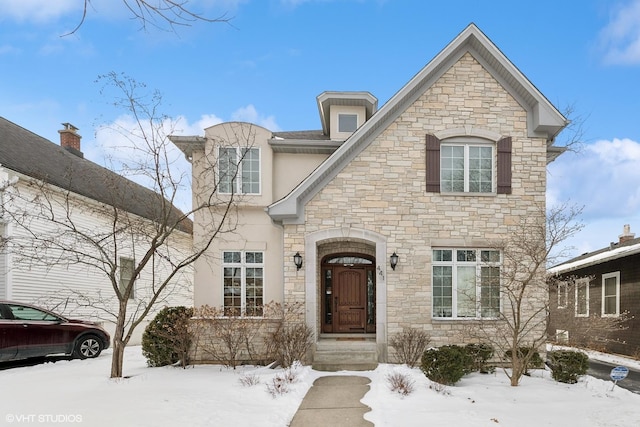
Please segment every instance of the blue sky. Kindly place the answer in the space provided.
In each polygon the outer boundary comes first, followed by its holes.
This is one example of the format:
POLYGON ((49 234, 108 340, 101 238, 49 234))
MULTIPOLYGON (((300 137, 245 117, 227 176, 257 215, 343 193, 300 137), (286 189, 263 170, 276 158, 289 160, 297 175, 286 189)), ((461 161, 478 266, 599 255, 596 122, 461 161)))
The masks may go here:
POLYGON ((472 21, 476 24, 560 111, 573 104, 577 116, 584 116, 585 146, 580 154, 566 153, 549 167, 548 202, 554 204, 564 201, 585 206, 582 219, 587 227, 571 241, 574 255, 603 247, 616 240, 625 223, 640 237, 640 0, 604 0, 515 2, 503 1, 319 0, 191 0, 192 7, 212 17, 233 17, 229 24, 199 23, 170 32, 149 28, 145 31, 131 18, 120 0, 92 0, 85 24, 73 35, 60 37, 78 25, 82 12, 81 0, 3 0, 0 15, 0 115, 56 143, 61 122, 70 122, 81 129, 84 156, 101 164, 110 148, 96 132, 98 125, 123 120, 101 95, 97 77, 112 71, 125 73, 163 94, 163 112, 178 120, 183 134, 202 134, 205 127, 227 120, 248 120, 275 130, 304 130, 321 128, 315 98, 323 90, 369 90, 382 105, 472 21))

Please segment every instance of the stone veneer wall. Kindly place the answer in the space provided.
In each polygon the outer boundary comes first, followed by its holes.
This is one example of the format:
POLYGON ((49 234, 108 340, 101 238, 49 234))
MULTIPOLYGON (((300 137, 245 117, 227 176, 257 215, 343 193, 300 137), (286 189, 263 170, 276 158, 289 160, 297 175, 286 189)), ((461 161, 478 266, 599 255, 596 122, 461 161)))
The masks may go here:
MULTIPOLYGON (((284 226, 284 253, 304 252, 305 235, 324 229, 350 227, 369 230, 386 236, 388 251, 397 251, 400 260, 395 271, 387 269, 387 337, 407 326, 422 328, 432 336, 432 346, 465 342, 465 331, 474 323, 465 321, 431 319, 431 256, 433 247, 489 247, 489 241, 509 237, 521 218, 539 214, 545 203, 546 177, 546 140, 528 137, 526 112, 516 101, 470 54, 466 54, 406 110, 305 206, 305 224, 284 226), (425 192, 425 134, 444 132, 450 133, 452 129, 459 129, 460 137, 477 129, 513 138, 512 168, 512 195, 452 195, 425 192)), ((285 266, 285 301, 305 301, 304 271, 285 266)))
MULTIPOLYGON (((256 318, 239 318, 230 320, 236 324, 243 323, 247 327, 251 348, 251 353, 242 347, 238 355, 239 364, 267 364, 274 361, 268 351, 267 345, 271 340, 272 335, 282 323, 282 319, 256 318)), ((191 363, 198 364, 210 363, 217 364, 225 364, 222 360, 217 359, 214 355, 226 354, 226 345, 215 333, 214 322, 230 322, 227 318, 216 319, 211 317, 204 319, 191 319, 191 327, 193 338, 190 355, 191 363)))

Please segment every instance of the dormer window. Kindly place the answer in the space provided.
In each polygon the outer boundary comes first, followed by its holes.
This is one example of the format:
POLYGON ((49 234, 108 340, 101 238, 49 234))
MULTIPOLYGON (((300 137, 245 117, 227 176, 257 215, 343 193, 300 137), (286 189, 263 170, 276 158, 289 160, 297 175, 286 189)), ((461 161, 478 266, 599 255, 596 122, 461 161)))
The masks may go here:
POLYGON ((317 97, 318 106, 322 124, 323 134, 335 141, 343 141, 347 139, 370 119, 377 109, 377 100, 374 96, 367 92, 324 92, 317 97))
POLYGON ((358 123, 358 118, 357 114, 338 114, 338 132, 346 132, 353 133, 357 129, 358 123))

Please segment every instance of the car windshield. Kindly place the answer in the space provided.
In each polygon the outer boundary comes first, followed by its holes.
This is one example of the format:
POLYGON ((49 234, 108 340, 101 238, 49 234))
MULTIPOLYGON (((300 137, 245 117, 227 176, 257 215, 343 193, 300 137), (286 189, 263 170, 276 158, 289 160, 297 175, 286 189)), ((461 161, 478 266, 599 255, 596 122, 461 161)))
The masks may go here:
POLYGON ((53 321, 57 321, 61 319, 58 317, 46 312, 30 307, 15 305, 8 305, 8 306, 12 313, 15 320, 36 320, 53 321))

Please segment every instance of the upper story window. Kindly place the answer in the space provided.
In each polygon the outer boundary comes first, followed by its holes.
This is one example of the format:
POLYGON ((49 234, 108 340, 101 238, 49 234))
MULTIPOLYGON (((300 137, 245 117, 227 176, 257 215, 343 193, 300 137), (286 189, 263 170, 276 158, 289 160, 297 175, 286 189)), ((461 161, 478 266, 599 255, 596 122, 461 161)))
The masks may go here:
POLYGON ((489 193, 493 192, 493 147, 485 145, 457 144, 442 144, 440 148, 440 186, 441 192, 456 192, 489 193))
POLYGON ((219 191, 226 194, 260 194, 260 150, 257 148, 242 148, 238 147, 226 148, 219 148, 218 167, 219 191))
POLYGON ((434 249, 433 254, 432 279, 432 300, 433 308, 432 317, 437 318, 497 318, 500 314, 500 282, 501 252, 494 250, 464 249, 434 249))
POLYGON ((602 316, 618 316, 620 313, 620 272, 602 274, 602 316))
POLYGON ((356 131, 357 127, 357 122, 358 118, 357 114, 338 114, 338 132, 349 132, 351 133, 356 131))
POLYGON ((479 138, 452 138, 441 141, 434 135, 428 134, 426 138, 426 192, 456 193, 472 193, 479 194, 484 193, 511 194, 511 164, 512 142, 511 137, 504 137, 495 143, 485 142, 479 138))

